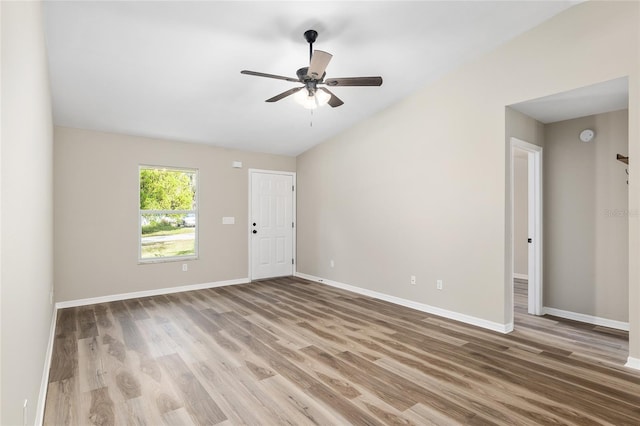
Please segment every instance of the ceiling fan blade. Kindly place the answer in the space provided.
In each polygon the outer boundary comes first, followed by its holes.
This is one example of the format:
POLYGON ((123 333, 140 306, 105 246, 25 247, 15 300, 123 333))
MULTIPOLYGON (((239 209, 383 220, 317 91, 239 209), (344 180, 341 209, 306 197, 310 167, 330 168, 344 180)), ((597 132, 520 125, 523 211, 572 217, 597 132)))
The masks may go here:
POLYGON ((331 96, 331 97, 327 103, 332 107, 334 108, 340 106, 344 104, 344 102, 327 89, 323 87, 318 88, 325 92, 331 96))
POLYGON ((275 96, 266 100, 265 102, 275 102, 280 100, 295 93, 304 88, 305 88, 303 85, 302 87, 298 87, 291 89, 290 89, 275 96))
POLYGON ((378 76, 374 77, 361 77, 339 78, 326 79, 324 83, 329 86, 381 86, 383 81, 381 77, 378 76))
POLYGON ((319 50, 315 50, 312 55, 309 67, 308 66, 307 77, 317 80, 321 80, 328 65, 332 57, 332 55, 326 52, 319 50))
POLYGON ((277 79, 293 82, 299 82, 300 80, 296 78, 293 78, 282 76, 270 74, 258 72, 246 70, 242 70, 241 73, 242 74, 257 76, 262 77, 277 79))

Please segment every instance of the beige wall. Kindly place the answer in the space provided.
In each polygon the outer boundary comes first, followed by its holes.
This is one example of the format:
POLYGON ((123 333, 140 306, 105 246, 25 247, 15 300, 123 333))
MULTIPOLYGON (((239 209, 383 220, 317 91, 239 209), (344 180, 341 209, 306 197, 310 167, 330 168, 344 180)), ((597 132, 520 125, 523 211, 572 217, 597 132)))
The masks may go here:
MULTIPOLYGON (((586 2, 573 7, 478 60, 419 90, 416 94, 298 157, 298 271, 420 302, 506 325, 512 321, 511 238, 506 206, 511 204, 505 189, 509 158, 505 145, 505 106, 627 75, 630 83, 630 154, 640 154, 639 115, 639 4, 635 2, 586 2), (436 290, 435 279, 444 279, 444 291, 436 290), (417 275, 418 285, 409 285, 409 275, 417 275), (335 259, 335 268, 328 266, 331 259, 335 259)), ((632 319, 631 355, 640 358, 640 315, 632 319)), ((638 270, 632 270, 630 281, 632 304, 640 311, 638 270)), ((630 256, 639 256, 640 227, 631 224, 630 256)), ((638 208, 638 196, 630 198, 630 208, 638 208)), ((637 186, 632 172, 630 190, 637 186)))
POLYGON ((248 241, 247 234, 248 200, 248 168, 295 171, 295 158, 235 151, 208 146, 56 127, 54 155, 55 195, 55 267, 56 301, 65 301, 179 286, 248 278, 248 241), (139 164, 199 168, 199 260, 150 264, 138 264, 138 168, 139 164), (236 225, 222 225, 222 216, 235 216, 236 225), (230 167, 234 160, 243 161, 243 169, 230 167), (188 272, 182 272, 181 263, 188 263, 188 272))
POLYGON ((628 150, 628 110, 619 111, 545 125, 544 178, 544 233, 544 306, 619 321, 628 322, 628 187, 624 164, 616 160, 617 152, 626 155, 628 150), (578 134, 587 127, 596 131, 596 138, 590 143, 580 142, 578 134))
POLYGON ((52 152, 53 142, 50 98, 40 3, 14 2, 1 2, 1 89, 1 183, 2 217, 0 224, 1 234, 1 344, 1 390, 0 425, 23 425, 23 402, 28 399, 26 424, 34 424, 43 374, 53 308, 49 298, 53 283, 53 249, 52 152))
POLYGON ((505 122, 506 145, 508 148, 512 137, 516 138, 534 145, 544 147, 544 124, 510 107, 505 107, 505 122))

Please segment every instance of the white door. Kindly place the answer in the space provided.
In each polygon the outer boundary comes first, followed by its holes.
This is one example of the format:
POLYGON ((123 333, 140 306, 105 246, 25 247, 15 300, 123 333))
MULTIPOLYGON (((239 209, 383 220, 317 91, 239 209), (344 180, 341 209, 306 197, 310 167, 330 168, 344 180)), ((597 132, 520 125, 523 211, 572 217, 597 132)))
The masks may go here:
POLYGON ((249 228, 251 244, 251 279, 257 279, 293 275, 294 269, 294 221, 293 217, 294 196, 294 174, 287 174, 263 172, 250 172, 251 188, 250 224, 249 228))
POLYGON ((542 185, 541 166, 542 149, 528 152, 528 233, 529 237, 528 242, 528 275, 529 279, 528 294, 528 313, 535 315, 542 315, 542 264, 542 222, 541 197, 542 185))

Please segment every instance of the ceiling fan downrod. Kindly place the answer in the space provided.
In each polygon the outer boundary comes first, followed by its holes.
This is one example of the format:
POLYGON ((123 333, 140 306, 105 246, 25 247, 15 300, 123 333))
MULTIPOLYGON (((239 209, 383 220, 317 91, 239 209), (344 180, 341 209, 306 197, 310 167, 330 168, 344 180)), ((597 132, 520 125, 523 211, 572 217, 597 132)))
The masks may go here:
POLYGON ((305 31, 304 36, 306 40, 309 44, 309 58, 310 62, 313 54, 313 44, 316 40, 318 35, 317 31, 313 30, 309 30, 305 31))

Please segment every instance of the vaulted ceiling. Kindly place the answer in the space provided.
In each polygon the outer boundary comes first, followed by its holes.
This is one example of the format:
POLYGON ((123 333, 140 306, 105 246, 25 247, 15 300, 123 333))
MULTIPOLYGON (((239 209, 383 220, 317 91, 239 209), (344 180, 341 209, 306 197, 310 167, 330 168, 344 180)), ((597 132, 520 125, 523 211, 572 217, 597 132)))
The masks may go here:
POLYGON ((236 149, 288 155, 296 155, 386 108, 457 67, 482 55, 577 3, 573 1, 477 1, 405 2, 387 1, 315 2, 227 1, 223 2, 147 1, 45 2, 45 25, 55 124, 64 126, 207 144, 236 149), (306 29, 315 29, 320 34, 314 47, 334 54, 327 70, 327 78, 380 75, 385 79, 382 87, 336 87, 331 90, 346 103, 336 109, 325 106, 311 112, 296 104, 290 97, 273 104, 264 100, 297 85, 291 82, 241 75, 243 69, 294 77, 297 69, 308 65, 308 46, 302 35, 306 29))

